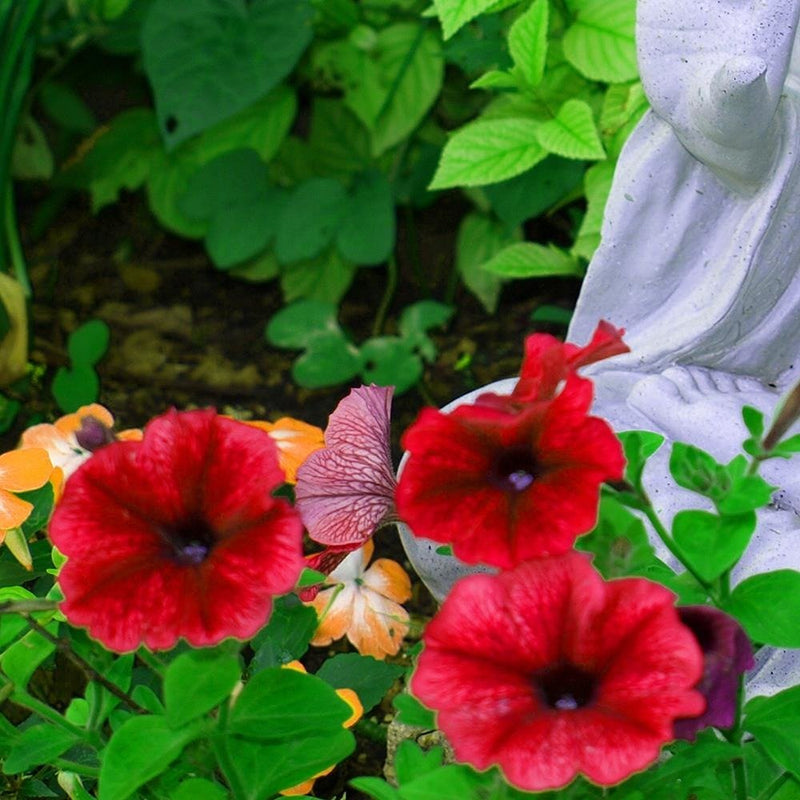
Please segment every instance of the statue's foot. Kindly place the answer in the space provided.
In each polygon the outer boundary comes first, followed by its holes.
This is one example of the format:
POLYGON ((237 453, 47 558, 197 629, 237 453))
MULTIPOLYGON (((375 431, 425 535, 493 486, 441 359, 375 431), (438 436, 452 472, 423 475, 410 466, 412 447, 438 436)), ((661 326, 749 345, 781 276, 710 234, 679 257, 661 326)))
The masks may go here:
POLYGON ((754 379, 697 367, 670 367, 660 374, 643 378, 632 389, 628 402, 633 409, 649 419, 672 440, 691 443, 709 452, 719 460, 728 460, 741 451, 741 444, 749 436, 742 418, 742 409, 746 404, 769 414, 778 400, 778 394, 754 379))

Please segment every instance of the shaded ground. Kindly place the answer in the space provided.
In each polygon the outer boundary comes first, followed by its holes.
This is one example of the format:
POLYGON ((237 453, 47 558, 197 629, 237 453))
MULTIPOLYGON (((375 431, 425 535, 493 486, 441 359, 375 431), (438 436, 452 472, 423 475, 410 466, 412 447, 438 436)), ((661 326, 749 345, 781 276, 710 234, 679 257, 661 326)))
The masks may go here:
MULTIPOLYGON (((277 284, 249 285, 213 270, 199 245, 165 235, 152 220, 141 197, 129 197, 93 218, 81 198, 75 198, 44 239, 27 247, 36 297, 33 307, 34 361, 52 367, 66 363, 65 341, 69 332, 91 317, 108 321, 112 332, 110 351, 99 367, 102 403, 111 409, 121 427, 139 426, 171 406, 181 409, 207 405, 245 417, 273 419, 287 414, 324 427, 331 411, 348 390, 347 386, 311 391, 300 388, 290 379, 290 367, 297 353, 268 347, 263 336, 264 323, 283 305, 277 284)), ((498 312, 491 317, 460 287, 455 294, 456 313, 447 330, 432 331, 439 353, 436 363, 427 367, 422 387, 395 399, 393 421, 395 457, 399 459, 398 436, 427 401, 440 406, 474 388, 517 373, 525 335, 531 331, 530 312, 542 302, 570 307, 578 290, 575 281, 553 281, 515 283, 506 288, 498 312)), ((423 213, 415 222, 416 243, 434 299, 441 299, 451 278, 455 231, 463 208, 459 201, 444 199, 423 213)), ((384 284, 382 269, 362 269, 341 307, 340 321, 358 342, 369 336, 384 284)), ((319 797, 341 796, 349 778, 362 774, 380 774, 385 746, 371 736, 369 724, 358 730, 359 746, 351 760, 317 786, 319 797)), ((407 304, 424 297, 408 278, 409 229, 403 224, 398 234, 401 281, 389 315, 389 333, 393 318, 407 304)), ((409 609, 420 626, 433 609, 429 595, 417 580, 409 609)), ((381 535, 378 542, 378 552, 404 562, 404 555, 395 536, 381 535)), ((58 415, 45 385, 30 407, 47 418, 58 415)), ((371 714, 373 722, 384 722, 390 705, 371 714)), ((13 446, 20 430, 7 434, 5 448, 13 446)))

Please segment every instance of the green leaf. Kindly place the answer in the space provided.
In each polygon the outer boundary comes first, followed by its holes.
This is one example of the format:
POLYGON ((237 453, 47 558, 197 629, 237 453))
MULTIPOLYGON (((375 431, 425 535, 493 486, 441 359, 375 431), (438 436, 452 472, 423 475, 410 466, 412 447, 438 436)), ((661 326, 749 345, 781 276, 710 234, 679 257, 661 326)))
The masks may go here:
POLYGON ((591 0, 581 4, 575 23, 566 31, 563 40, 564 54, 573 66, 589 79, 611 83, 621 83, 634 80, 638 75, 634 37, 635 19, 635 0, 591 0))
POLYGON ((2 768, 3 774, 12 775, 27 771, 33 767, 48 763, 62 754, 72 746, 80 741, 79 737, 72 733, 48 724, 38 724, 28 728, 17 737, 3 763, 2 768))
MULTIPOLYGON (((55 649, 55 645, 35 631, 31 631, 10 646, 0 657, 0 669, 14 684, 16 689, 24 689, 34 672, 52 653, 55 649)), ((47 631, 54 636, 58 635, 58 622, 53 621, 46 625, 47 631)))
MULTIPOLYGON (((4 650, 24 631, 28 630, 27 620, 16 614, 2 614, 0 618, 0 650, 4 650)), ((21 586, 7 586, 0 589, 0 603, 11 601, 35 599, 35 595, 21 586)))
POLYGON ((313 300, 301 300, 286 307, 272 316, 265 329, 265 337, 271 345, 283 348, 304 348, 318 335, 340 334, 341 332, 336 316, 337 311, 334 305, 313 300))
POLYGON ((496 309, 504 280, 501 276, 489 272, 483 269, 483 264, 515 238, 506 226, 491 217, 475 212, 471 212, 463 217, 459 226, 456 242, 456 268, 465 285, 479 300, 488 313, 493 313, 496 309))
POLYGON ((335 688, 349 688, 357 693, 366 714, 379 703, 397 679, 405 671, 402 666, 379 661, 373 657, 352 653, 340 653, 326 660, 315 675, 335 688))
POLYGON ((110 329, 104 321, 98 319, 94 319, 85 323, 70 334, 67 344, 67 352, 74 366, 84 365, 93 366, 104 356, 108 348, 110 337, 110 329))
POLYGON ((164 698, 166 709, 166 718, 171 727, 180 728, 198 717, 202 716, 228 698, 241 675, 238 659, 227 654, 213 651, 198 650, 182 654, 171 662, 164 677, 164 698))
POLYGON ((347 200, 345 189, 338 180, 327 178, 314 178, 304 182, 295 188, 288 200, 279 221, 275 248, 279 261, 284 265, 310 258, 318 254, 333 240, 343 216, 347 200))
POLYGON ((25 536, 29 537, 45 528, 50 518, 54 504, 54 494, 53 485, 49 482, 37 489, 16 493, 19 498, 31 503, 34 507, 29 516, 22 524, 22 532, 25 536))
POLYGON ((335 733, 351 715, 350 706, 336 694, 332 687, 320 678, 290 669, 273 668, 260 671, 248 681, 230 711, 226 731, 230 734, 250 738, 261 742, 279 744, 288 740, 322 736, 329 732, 335 733))
POLYGON ((281 288, 283 292, 284 302, 290 303, 300 299, 306 299, 333 304, 338 304, 351 285, 356 273, 355 265, 343 259, 338 250, 332 246, 318 256, 283 267, 280 277, 281 288))
POLYGON ((395 246, 395 212, 391 186, 383 174, 374 170, 357 176, 350 194, 345 211, 336 234, 336 244, 344 258, 358 265, 374 265, 386 261, 395 246))
POLYGON ((349 785, 358 791, 367 795, 375 800, 400 800, 401 796, 399 790, 393 787, 383 779, 376 777, 363 776, 365 777, 357 777, 349 781, 349 785))
POLYGON ((311 19, 313 11, 308 0, 257 0, 247 3, 242 0, 155 0, 146 18, 142 31, 142 51, 144 67, 153 88, 157 115, 163 138, 170 148, 247 107, 268 93, 292 70, 312 38, 311 19))
POLYGON ((476 796, 476 783, 481 780, 474 772, 464 765, 451 764, 420 775, 402 786, 401 793, 404 800, 458 800, 476 796))
POLYGON ((750 406, 743 406, 742 413, 743 420, 751 436, 758 439, 763 435, 765 427, 764 413, 755 408, 750 406))
POLYGON ((423 358, 429 362, 433 362, 436 357, 436 348, 434 343, 427 335, 427 331, 431 328, 444 326, 451 318, 455 311, 454 307, 431 300, 422 300, 405 308, 401 314, 398 325, 400 335, 411 349, 418 351, 423 358))
POLYGON ((444 76, 444 64, 438 37, 421 24, 413 23, 401 23, 381 29, 377 37, 375 62, 382 88, 380 107, 371 127, 372 153, 375 158, 408 137, 419 125, 441 92, 444 76))
POLYGON ((310 132, 308 142, 314 166, 319 174, 343 179, 368 168, 371 164, 370 137, 366 128, 350 109, 340 100, 316 97, 313 103, 310 132))
POLYGON ((774 760, 796 777, 800 779, 800 738, 796 735, 800 727, 800 686, 795 686, 768 697, 755 697, 745 705, 744 728, 753 735, 774 760))
POLYGON ((582 221, 573 250, 575 254, 589 260, 600 243, 602 226, 605 206, 609 195, 614 172, 615 164, 609 161, 604 161, 595 164, 587 170, 584 180, 584 187, 587 200, 587 211, 582 221))
POLYGON ((395 766, 398 783, 402 786, 421 776, 442 768, 443 754, 443 749, 437 746, 426 752, 420 748, 418 744, 410 739, 405 739, 398 745, 395 756, 395 766))
POLYGON ((506 247, 494 255, 490 260, 483 264, 483 269, 507 278, 523 278, 557 276, 582 276, 583 270, 576 258, 552 244, 546 246, 529 242, 517 242, 506 247))
POLYGON ((505 180, 525 172, 546 157, 547 151, 537 142, 537 132, 541 123, 531 119, 519 118, 479 120, 463 127, 455 132, 445 146, 438 169, 431 184, 430 189, 440 189, 458 186, 476 186, 505 180))
POLYGON ((267 668, 277 667, 302 657, 307 650, 318 624, 317 615, 313 608, 305 605, 293 594, 277 600, 267 626, 260 631, 250 644, 255 654, 250 666, 251 674, 267 668))
POLYGON ((163 153, 154 113, 147 108, 135 108, 118 114, 108 126, 100 129, 81 151, 76 162, 67 168, 57 180, 73 187, 86 189, 90 192, 92 212, 96 213, 107 205, 116 202, 121 190, 135 191, 145 183, 157 158, 163 153))
POLYGON ((756 517, 754 512, 720 516, 716 514, 698 510, 683 510, 675 515, 672 525, 672 535, 686 560, 704 580, 713 581, 737 562, 748 545, 756 527, 756 517))
POLYGON ((531 86, 536 86, 541 81, 544 74, 547 51, 547 46, 549 19, 549 5, 548 0, 535 0, 528 10, 515 21, 509 32, 508 42, 510 51, 515 64, 522 72, 527 83, 531 86))
POLYGON ((308 344, 306 352, 295 361, 292 367, 292 377, 301 386, 312 389, 328 387, 347 382, 357 375, 362 365, 359 352, 342 333, 338 332, 316 337, 308 344))
POLYGON ((54 169, 54 157, 44 132, 35 119, 28 114, 24 114, 18 124, 13 149, 11 164, 12 177, 22 180, 48 180, 52 177, 54 169))
POLYGON ((230 797, 228 791, 218 783, 201 778, 188 778, 181 781, 180 785, 170 793, 170 800, 226 800, 230 797))
POLYGON ((730 489, 731 479, 724 467, 718 463, 712 456, 699 448, 676 441, 673 446, 670 458, 670 472, 679 486, 712 498, 721 497, 730 489))
POLYGON ((584 100, 572 99, 566 101, 559 110, 554 119, 541 123, 537 130, 537 138, 540 145, 549 152, 568 158, 579 159, 604 159, 606 155, 601 142, 590 106, 584 100))
POLYGON ((434 6, 442 25, 443 35, 445 40, 451 37, 455 32, 477 16, 496 4, 496 0, 434 0, 434 6))
POLYGON ((557 325, 564 327, 568 327, 571 321, 573 314, 571 310, 557 306, 546 304, 534 309, 530 316, 530 321, 536 323, 543 323, 557 325))
POLYGON ((362 364, 361 372, 364 383, 374 383, 380 386, 394 386, 396 395, 401 394, 409 389, 419 381, 423 373, 423 362, 404 339, 393 336, 367 338, 360 349, 362 364))
POLYGON ((99 395, 100 383, 98 375, 92 367, 83 365, 78 365, 71 368, 62 367, 57 370, 51 387, 53 395, 60 409, 66 413, 71 413, 76 411, 82 406, 90 404, 96 401, 99 395))
POLYGON ((97 122, 93 113, 79 95, 69 85, 54 81, 46 81, 39 89, 37 98, 44 112, 53 121, 67 130, 83 135, 90 135, 97 127, 97 122))
POLYGON ((161 716, 131 716, 115 732, 104 751, 100 770, 98 800, 124 800, 135 793, 138 788, 162 773, 178 757, 185 746, 203 733, 202 722, 176 730, 161 716))
POLYGON ((796 610, 800 605, 800 572, 785 569, 751 576, 737 585, 724 605, 725 610, 737 618, 751 638, 757 643, 783 647, 800 648, 800 628, 797 624, 796 610))
POLYGON ((393 705, 398 712, 398 720, 403 724, 417 727, 421 727, 430 730, 436 730, 436 725, 434 712, 426 708, 414 697, 406 692, 394 696, 393 705))
POLYGON ((318 735, 305 734, 290 734, 280 741, 258 741, 237 736, 228 736, 216 745, 225 755, 223 771, 230 782, 235 782, 243 789, 237 800, 264 800, 272 797, 281 790, 290 788, 328 768, 333 766, 350 754, 354 748, 354 739, 350 732, 340 727, 333 729, 322 729, 318 735))
POLYGON ((665 439, 663 435, 647 431, 626 431, 617 435, 623 445, 623 449, 626 460, 625 478, 630 484, 638 489, 641 489, 642 474, 648 458, 654 454, 662 445, 665 439))
POLYGON ((264 251, 274 237, 277 228, 276 217, 283 205, 283 194, 278 190, 272 188, 270 192, 246 205, 238 205, 219 210, 214 216, 209 226, 205 242, 211 260, 218 269, 225 270, 241 265, 264 251))
POLYGON ((585 164, 576 160, 550 155, 530 170, 512 179, 485 187, 484 191, 498 217, 512 229, 527 220, 541 215, 576 190, 582 183, 585 171, 585 164))

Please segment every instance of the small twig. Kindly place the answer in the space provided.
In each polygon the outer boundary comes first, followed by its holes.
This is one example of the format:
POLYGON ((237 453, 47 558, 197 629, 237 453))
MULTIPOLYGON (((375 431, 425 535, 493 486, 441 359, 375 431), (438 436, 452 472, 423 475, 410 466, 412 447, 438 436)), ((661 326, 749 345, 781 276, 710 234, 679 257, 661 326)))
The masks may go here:
POLYGON ((52 634, 43 626, 36 621, 27 613, 18 612, 25 620, 29 627, 51 643, 83 672, 89 681, 97 682, 113 695, 124 703, 135 712, 139 714, 145 714, 149 713, 146 709, 138 704, 132 697, 102 675, 87 661, 72 649, 68 642, 52 634))
POLYGON ((12 601, 6 601, 0 602, 0 614, 17 613, 24 615, 26 614, 44 611, 53 611, 57 609, 57 601, 42 599, 34 599, 36 600, 12 601))

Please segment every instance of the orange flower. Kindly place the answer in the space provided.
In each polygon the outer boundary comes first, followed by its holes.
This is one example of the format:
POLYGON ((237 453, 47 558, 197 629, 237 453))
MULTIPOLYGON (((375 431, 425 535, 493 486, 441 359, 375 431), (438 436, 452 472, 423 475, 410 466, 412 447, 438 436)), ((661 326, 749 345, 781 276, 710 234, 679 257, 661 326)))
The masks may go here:
POLYGON ((322 647, 346 635, 359 653, 381 659, 398 652, 403 638, 408 631, 408 612, 399 604, 411 598, 410 578, 399 564, 389 559, 379 558, 367 569, 374 550, 374 543, 370 539, 363 547, 347 556, 337 568, 331 572, 325 583, 330 586, 320 591, 310 603, 316 609, 320 622, 311 643, 322 647))
POLYGON ((54 467, 53 476, 54 489, 56 498, 60 495, 61 485, 91 454, 95 449, 116 439, 139 440, 142 436, 141 431, 135 429, 127 430, 115 435, 112 431, 114 420, 110 412, 100 404, 92 404, 79 408, 76 412, 63 416, 51 424, 45 423, 32 426, 23 432, 20 444, 21 449, 40 448, 46 450, 54 467))
POLYGON ((33 508, 32 504, 18 497, 14 493, 38 489, 47 482, 54 470, 46 451, 40 448, 30 448, 25 450, 15 450, 0 455, 0 542, 5 536, 5 531, 19 527, 27 519, 33 508))
MULTIPOLYGON (((336 689, 336 694, 352 708, 352 715, 343 723, 343 727, 348 728, 355 724, 363 716, 364 709, 355 691, 347 688, 336 689)), ((333 765, 323 770, 300 784, 280 791, 279 794, 285 796, 298 796, 307 795, 313 788, 314 783, 317 778, 327 775, 337 766, 333 765)), ((283 668, 292 669, 306 674, 306 668, 298 661, 293 661, 282 665, 283 668)))
POLYGON ((295 484, 297 470, 310 454, 324 446, 324 433, 320 428, 292 418, 284 417, 273 423, 264 421, 250 421, 246 423, 267 432, 277 445, 279 452, 279 462, 286 475, 286 482, 295 484))

